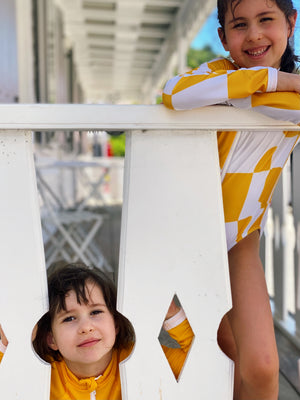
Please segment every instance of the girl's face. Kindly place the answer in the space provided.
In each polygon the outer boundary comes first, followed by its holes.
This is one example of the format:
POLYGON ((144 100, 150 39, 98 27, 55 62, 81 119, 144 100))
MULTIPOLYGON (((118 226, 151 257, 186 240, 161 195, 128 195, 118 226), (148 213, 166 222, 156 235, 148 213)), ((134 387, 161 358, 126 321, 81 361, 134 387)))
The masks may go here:
POLYGON ((297 13, 290 18, 290 25, 285 16, 274 0, 242 0, 237 6, 234 11, 234 17, 230 5, 225 16, 224 32, 219 28, 219 35, 225 50, 230 52, 231 57, 240 68, 249 68, 257 66, 266 66, 279 68, 281 63, 281 58, 286 48, 288 39, 293 33, 296 21, 297 13))
POLYGON ((113 316, 108 309, 105 302, 102 291, 96 284, 87 282, 86 289, 88 304, 78 304, 75 293, 72 289, 66 296, 66 309, 56 313, 52 323, 52 331, 48 336, 48 343, 49 347, 60 352, 70 370, 79 378, 83 378, 100 375, 105 370, 112 358, 112 351, 115 341, 117 332, 113 316))

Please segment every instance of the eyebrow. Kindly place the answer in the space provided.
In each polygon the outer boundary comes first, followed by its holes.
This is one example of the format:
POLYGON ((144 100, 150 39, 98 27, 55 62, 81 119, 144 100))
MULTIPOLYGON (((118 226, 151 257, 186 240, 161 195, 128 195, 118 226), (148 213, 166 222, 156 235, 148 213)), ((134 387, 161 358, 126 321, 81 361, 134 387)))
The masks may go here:
MULTIPOLYGON (((59 315, 64 315, 76 312, 78 310, 76 309, 65 309, 67 310, 62 309, 56 314, 59 315)), ((104 303, 89 303, 87 304, 90 308, 99 307, 106 307, 107 309, 107 305, 104 303)))
MULTIPOLYGON (((263 16, 269 15, 271 14, 275 14, 275 11, 266 11, 261 13, 260 13, 255 17, 259 18, 263 16)), ((240 20, 245 20, 248 18, 246 17, 239 17, 231 19, 228 23, 231 24, 231 23, 235 23, 240 20)))

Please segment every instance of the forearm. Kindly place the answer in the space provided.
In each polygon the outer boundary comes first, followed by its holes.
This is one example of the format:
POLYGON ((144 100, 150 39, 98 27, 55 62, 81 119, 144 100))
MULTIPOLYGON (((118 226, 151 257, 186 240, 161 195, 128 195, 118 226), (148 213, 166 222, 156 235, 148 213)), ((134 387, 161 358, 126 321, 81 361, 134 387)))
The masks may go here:
POLYGON ((278 73, 277 87, 276 91, 295 92, 300 93, 300 75, 296 74, 288 73, 280 71, 278 73))
POLYGON ((194 334, 192 330, 184 312, 181 308, 180 311, 169 319, 165 321, 163 327, 169 334, 174 340, 176 340, 180 347, 183 352, 187 352, 189 349, 192 341, 194 337, 194 334))

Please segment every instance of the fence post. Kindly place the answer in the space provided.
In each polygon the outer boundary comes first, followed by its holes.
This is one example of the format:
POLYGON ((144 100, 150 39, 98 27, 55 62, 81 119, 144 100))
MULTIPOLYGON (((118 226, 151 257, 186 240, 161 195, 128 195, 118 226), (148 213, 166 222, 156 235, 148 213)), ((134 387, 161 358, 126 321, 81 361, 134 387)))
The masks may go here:
POLYGON ((0 286, 0 321, 9 341, 8 347, 0 366, 0 385, 1 399, 14 400, 45 400, 49 398, 50 376, 50 367, 38 359, 33 352, 31 342, 31 336, 34 325, 47 309, 47 289, 43 247, 39 209, 32 148, 32 134, 28 132, 12 131, 0 131, 0 180, 1 184, 0 209, 0 241, 1 245, 0 258, 1 271, 0 286))
POLYGON ((127 135, 120 258, 118 308, 134 324, 137 340, 132 355, 121 367, 122 392, 123 400, 168 400, 200 398, 204 400, 213 399, 232 400, 233 364, 219 349, 216 338, 218 326, 223 315, 231 306, 231 302, 221 192, 219 164, 215 132, 144 131, 140 132, 134 131, 127 135), (163 320, 175 292, 181 302, 195 335, 194 341, 179 381, 175 379, 161 349, 158 337, 163 320))

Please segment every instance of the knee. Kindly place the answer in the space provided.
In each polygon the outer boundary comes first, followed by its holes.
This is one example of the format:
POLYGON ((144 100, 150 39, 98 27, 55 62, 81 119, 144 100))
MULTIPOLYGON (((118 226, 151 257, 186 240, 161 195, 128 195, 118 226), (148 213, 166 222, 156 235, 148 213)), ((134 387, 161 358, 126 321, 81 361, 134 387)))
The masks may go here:
POLYGON ((278 386, 279 374, 279 362, 277 354, 261 354, 253 358, 246 363, 246 365, 240 364, 241 379, 244 385, 254 388, 263 390, 275 388, 278 386))
POLYGON ((237 358, 237 352, 236 345, 235 343, 232 335, 222 335, 218 332, 217 340, 220 348, 230 359, 236 362, 237 358))

